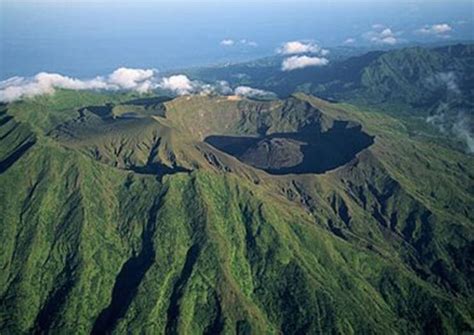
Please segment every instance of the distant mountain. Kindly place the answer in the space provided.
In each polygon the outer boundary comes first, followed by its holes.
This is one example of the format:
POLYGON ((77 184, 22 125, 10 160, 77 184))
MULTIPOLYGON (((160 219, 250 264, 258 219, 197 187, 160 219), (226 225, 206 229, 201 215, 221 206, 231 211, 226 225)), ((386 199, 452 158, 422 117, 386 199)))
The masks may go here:
POLYGON ((408 104, 414 107, 425 106, 440 98, 440 91, 445 92, 445 88, 441 84, 446 84, 448 80, 456 81, 457 88, 467 97, 471 95, 474 81, 474 45, 454 45, 432 49, 416 47, 387 51, 374 51, 351 57, 336 57, 328 66, 320 67, 310 67, 286 72, 281 70, 281 61, 284 57, 276 57, 254 62, 207 68, 202 68, 189 72, 193 75, 203 80, 211 81, 220 79, 228 81, 234 85, 252 85, 256 87, 273 91, 283 97, 289 95, 298 90, 336 99, 350 99, 361 98, 372 101, 375 105, 381 102, 399 102, 408 104), (451 74, 451 77, 440 78, 440 74, 451 74))
MULTIPOLYGON (((54 94, 1 106, 0 122, 0 296, 0 333, 5 334, 28 333, 163 333, 302 334, 329 333, 471 333, 474 329, 474 159, 468 155, 410 135, 404 123, 384 114, 362 111, 353 105, 331 103, 300 93, 280 100, 259 101, 231 96, 138 97, 132 94, 59 91, 54 94)), ((382 67, 386 73, 397 57, 384 61, 389 54, 373 53, 346 61, 345 65, 361 63, 363 83, 386 82, 368 70, 382 67)), ((412 57, 427 57, 422 52, 412 57)))
POLYGON ((307 67, 303 69, 288 71, 281 71, 281 57, 249 63, 210 68, 203 68, 189 73, 196 78, 211 81, 219 79, 228 81, 233 85, 246 85, 275 92, 281 97, 286 97, 297 91, 313 94, 331 101, 345 101, 365 107, 372 107, 378 110, 385 111, 395 116, 424 118, 447 135, 456 134, 465 142, 469 151, 474 152, 474 44, 456 44, 441 47, 429 48, 420 46, 386 51, 373 51, 360 55, 345 57, 336 57, 330 61, 329 65, 321 67, 307 67))

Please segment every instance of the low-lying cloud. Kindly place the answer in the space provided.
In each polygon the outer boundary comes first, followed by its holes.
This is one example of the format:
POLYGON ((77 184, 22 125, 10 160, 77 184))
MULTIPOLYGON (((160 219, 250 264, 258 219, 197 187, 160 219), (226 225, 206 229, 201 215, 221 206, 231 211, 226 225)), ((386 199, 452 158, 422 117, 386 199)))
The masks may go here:
POLYGON ((347 38, 343 43, 343 44, 348 45, 354 44, 356 41, 354 38, 347 38))
POLYGON ((326 66, 330 61, 325 57, 329 54, 329 50, 323 48, 314 42, 308 41, 290 41, 283 44, 277 51, 279 53, 283 55, 294 55, 286 58, 282 61, 281 68, 282 71, 290 71, 304 68, 312 66, 326 66))
POLYGON ((156 89, 160 89, 168 91, 173 94, 180 95, 190 94, 223 93, 232 91, 226 82, 218 82, 212 85, 190 80, 187 76, 182 74, 165 77, 159 77, 157 71, 150 69, 141 69, 119 68, 107 76, 100 76, 87 80, 83 80, 54 73, 40 73, 31 78, 15 77, 0 82, 0 102, 11 102, 25 98, 29 98, 40 95, 51 94, 57 89, 86 90, 105 90, 109 91, 118 90, 129 90, 136 91, 140 93, 146 93, 156 89))
POLYGON ((447 135, 454 135, 465 144, 466 153, 474 154, 474 135, 472 129, 473 120, 471 115, 462 110, 458 109, 443 101, 437 108, 433 114, 427 117, 426 121, 435 126, 443 133, 447 135))
POLYGON ((141 69, 119 68, 108 76, 104 77, 100 76, 87 80, 83 80, 54 73, 49 73, 43 72, 38 74, 31 78, 19 77, 14 77, 0 82, 0 102, 11 102, 19 99, 32 97, 45 94, 51 94, 57 89, 88 90, 135 90, 141 93, 147 92, 155 87, 154 80, 157 71, 150 69, 141 69))
POLYGON ((233 46, 235 43, 236 42, 232 39, 225 39, 221 41, 220 44, 220 45, 225 46, 233 46))
POLYGON ((116 70, 109 76, 107 81, 109 84, 118 86, 120 88, 132 90, 136 90, 140 92, 145 92, 149 91, 152 87, 152 80, 155 74, 155 70, 149 69, 139 69, 123 68, 123 67, 116 70))
POLYGON ((446 23, 439 23, 441 24, 426 25, 423 27, 415 31, 416 32, 420 34, 435 36, 444 38, 449 37, 449 33, 452 32, 453 28, 448 24, 446 23))
POLYGON ((194 91, 195 91, 198 85, 194 83, 185 75, 174 75, 169 77, 163 78, 157 86, 163 89, 171 91, 179 95, 189 94, 194 91))
POLYGON ((192 80, 183 74, 178 74, 167 77, 162 78, 156 85, 155 87, 169 92, 169 93, 181 96, 182 95, 230 95, 234 94, 234 92, 227 81, 217 81, 211 84, 202 82, 197 80, 192 80))
POLYGON ((474 121, 472 118, 472 111, 470 112, 464 107, 457 102, 462 100, 462 92, 458 84, 458 80, 457 75, 451 71, 449 72, 441 72, 426 79, 429 89, 433 91, 446 90, 446 97, 436 108, 432 114, 425 120, 429 123, 437 127, 443 133, 447 135, 453 135, 465 143, 466 153, 474 154, 474 121))
POLYGON ((428 85, 431 89, 444 88, 449 92, 456 94, 461 94, 457 81, 457 75, 452 71, 447 72, 441 72, 426 79, 428 85))
POLYGON ((258 43, 254 41, 246 39, 235 40, 233 39, 228 38, 223 40, 220 43, 221 46, 226 47, 238 46, 249 47, 257 47, 258 45, 258 43))
POLYGON ((241 44, 245 46, 253 47, 257 47, 258 45, 258 43, 254 41, 245 39, 242 39, 238 42, 241 44))
POLYGON ((380 24, 376 24, 372 26, 373 30, 368 32, 363 35, 365 39, 369 40, 371 42, 376 44, 387 45, 394 45, 400 42, 398 36, 400 33, 395 32, 390 28, 384 26, 380 24))
POLYGON ((313 42, 295 41, 291 41, 284 43, 277 51, 282 54, 285 55, 299 54, 308 53, 319 53, 323 50, 320 46, 313 42))
POLYGON ((467 153, 474 154, 474 136, 471 131, 470 124, 473 121, 464 113, 458 114, 458 118, 457 122, 453 125, 452 129, 455 134, 466 144, 466 149, 467 153))
POLYGON ((385 28, 385 25, 378 23, 372 25, 372 29, 377 30, 381 30, 385 28))
POLYGON ((26 98, 31 98, 36 96, 54 93, 56 89, 84 90, 102 90, 106 91, 115 90, 132 90, 141 93, 146 93, 155 90, 162 90, 165 94, 178 95, 236 95, 244 97, 276 97, 275 93, 245 86, 240 86, 234 89, 230 87, 229 83, 225 81, 216 81, 212 83, 205 83, 197 80, 193 80, 183 74, 177 74, 166 77, 160 77, 156 71, 151 69, 141 69, 119 68, 107 76, 99 76, 89 80, 83 80, 53 73, 40 73, 31 78, 15 77, 0 82, 0 102, 5 102, 7 103, 26 98))
POLYGON ((243 97, 256 98, 272 97, 276 97, 275 93, 268 91, 254 88, 247 86, 239 86, 235 88, 234 93, 235 95, 243 97))
POLYGON ((320 66, 326 66, 329 62, 328 58, 321 57, 299 56, 293 56, 283 60, 281 69, 284 71, 290 71, 298 69, 302 69, 307 67, 320 66))

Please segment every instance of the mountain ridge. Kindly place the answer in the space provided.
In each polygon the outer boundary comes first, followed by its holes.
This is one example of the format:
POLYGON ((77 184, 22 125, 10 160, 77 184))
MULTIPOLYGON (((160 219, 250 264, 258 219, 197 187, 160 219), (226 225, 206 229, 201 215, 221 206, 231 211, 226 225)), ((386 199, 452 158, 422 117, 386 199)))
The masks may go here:
POLYGON ((276 93, 280 98, 285 98, 297 91, 318 96, 333 102, 346 102, 377 112, 384 112, 404 120, 407 125, 413 128, 413 133, 420 136, 442 139, 441 143, 472 153, 474 149, 473 144, 474 125, 472 113, 474 60, 474 51, 472 42, 461 44, 444 44, 429 48, 418 46, 407 47, 336 57, 325 66, 311 67, 290 71, 282 71, 277 57, 273 62, 251 62, 219 67, 201 68, 186 72, 193 78, 205 81, 226 80, 233 86, 243 85, 276 93))
MULTIPOLYGON (((7 243, 0 253, 1 287, 0 330, 8 332, 110 332, 205 333, 392 332, 472 331, 472 235, 473 229, 472 158, 439 145, 410 138, 402 121, 384 115, 361 111, 352 105, 331 103, 300 93, 285 101, 229 101, 227 97, 182 97, 146 111, 128 105, 132 97, 60 90, 53 95, 4 107, 11 119, 0 127, 0 135, 20 139, 20 126, 11 131, 10 121, 21 122, 38 140, 0 175, 1 239, 7 243), (202 141, 210 133, 242 135, 303 130, 310 120, 322 123, 324 132, 336 120, 347 120, 361 125, 361 130, 374 137, 374 143, 349 162, 324 173, 270 175, 202 141), (75 143, 83 143, 76 130, 106 122, 112 125, 123 122, 123 117, 131 119, 141 131, 113 126, 108 132, 85 137, 86 142, 98 147, 103 157, 115 150, 106 143, 110 137, 114 142, 127 141, 115 162, 94 155, 64 139, 65 128, 75 143), (154 149, 146 128, 166 137, 167 128, 177 133, 168 151, 176 156, 173 162, 165 151, 154 149), (150 153, 153 161, 170 167, 185 167, 187 171, 163 174, 154 166, 144 174, 129 168, 138 163, 146 167, 150 153), (113 112, 81 119, 93 105, 111 107, 113 112), (121 155, 129 149, 134 154, 131 166, 121 155), (45 111, 37 123, 37 110, 45 111), (132 109, 134 116, 123 112, 132 109)), ((1 141, 1 160, 8 156, 8 141, 1 141)))

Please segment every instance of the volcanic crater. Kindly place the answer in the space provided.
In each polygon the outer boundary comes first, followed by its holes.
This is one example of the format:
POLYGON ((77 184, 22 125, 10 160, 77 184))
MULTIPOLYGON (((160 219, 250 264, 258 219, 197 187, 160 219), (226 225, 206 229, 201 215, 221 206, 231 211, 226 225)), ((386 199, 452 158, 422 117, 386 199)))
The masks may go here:
MULTIPOLYGON (((148 99, 136 100, 118 105, 91 106, 78 110, 78 117, 56 128, 50 135, 70 147, 81 149, 96 159, 117 167, 141 173, 161 175, 192 170, 200 159, 195 148, 204 144, 215 149, 219 160, 226 155, 231 155, 243 163, 274 175, 297 174, 321 174, 349 163, 356 155, 374 142, 374 137, 364 132, 361 125, 353 121, 335 119, 307 102, 294 97, 276 101, 230 100, 219 97, 182 97, 170 101, 166 99, 148 99)), ((233 171, 232 166, 226 166, 227 171, 233 171)), ((233 164, 228 158, 225 164, 233 164)))
POLYGON ((234 136, 210 135, 204 141, 220 150, 237 158, 242 162, 275 175, 312 173, 320 174, 346 164, 355 158, 356 154, 373 144, 373 137, 363 132, 360 125, 354 125, 346 121, 335 121, 332 127, 325 132, 307 131, 283 133, 274 133, 262 136, 234 136))

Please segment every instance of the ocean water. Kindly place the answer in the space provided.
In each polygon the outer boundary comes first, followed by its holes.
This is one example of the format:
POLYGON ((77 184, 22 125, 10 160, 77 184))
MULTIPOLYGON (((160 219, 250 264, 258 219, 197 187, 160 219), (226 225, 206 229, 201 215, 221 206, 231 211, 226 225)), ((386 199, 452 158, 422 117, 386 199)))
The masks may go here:
POLYGON ((416 1, 412 2, 338 1, 226 1, 214 2, 192 1, 174 1, 120 2, 108 0, 91 1, 39 0, 32 2, 17 0, 0 0, 0 80, 15 76, 30 76, 42 71, 54 72, 76 77, 85 78, 108 73, 121 66, 164 70, 246 60, 274 54, 283 42, 293 40, 313 40, 324 46, 342 45, 349 37, 354 39, 353 46, 374 44, 369 37, 375 25, 390 28, 399 44, 415 40, 432 41, 442 39, 473 39, 473 1, 416 1), (413 32, 425 25, 448 23, 452 29, 446 36, 422 35, 413 32), (235 44, 225 46, 220 43, 225 39, 232 39, 235 44))

